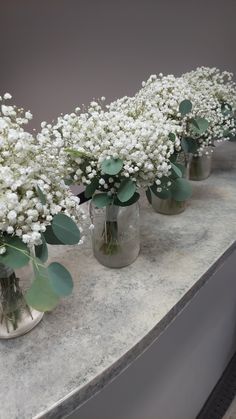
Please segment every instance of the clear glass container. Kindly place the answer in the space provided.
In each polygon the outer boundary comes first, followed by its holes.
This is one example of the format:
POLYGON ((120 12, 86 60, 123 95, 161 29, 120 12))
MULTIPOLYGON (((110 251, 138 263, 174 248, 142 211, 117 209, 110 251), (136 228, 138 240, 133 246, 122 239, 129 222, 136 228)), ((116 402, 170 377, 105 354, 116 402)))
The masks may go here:
POLYGON ((202 155, 188 155, 187 157, 189 168, 188 167, 189 173, 189 178, 190 180, 199 181, 206 179, 210 176, 211 172, 212 162, 212 150, 210 149, 206 154, 206 152, 202 155))
POLYGON ((33 276, 33 269, 31 264, 29 264, 20 269, 14 270, 0 263, 0 339, 6 339, 18 337, 28 332, 38 324, 42 318, 44 313, 38 311, 28 306, 24 298, 24 293, 31 283, 33 276))
POLYGON ((186 206, 186 201, 176 201, 175 199, 171 198, 165 199, 161 199, 154 194, 152 192, 152 206, 155 211, 162 214, 169 215, 176 215, 181 213, 185 210, 186 206))
MULTIPOLYGON (((152 197, 152 206, 155 211, 162 214, 169 215, 176 215, 182 213, 186 208, 186 201, 176 201, 175 199, 171 198, 166 199, 162 199, 156 196, 155 194, 151 193, 152 197)), ((184 168, 185 166, 185 171, 183 175, 184 178, 188 178, 188 167, 186 167, 186 165, 184 153, 180 153, 177 159, 177 163, 181 164, 184 168)))
POLYGON ((140 249, 140 234, 139 211, 139 207, 138 202, 129 206, 118 206, 112 205, 99 209, 95 207, 91 200, 90 207, 90 214, 92 225, 92 242, 94 257, 103 265, 112 268, 120 268, 129 265, 134 262, 138 256, 140 249))

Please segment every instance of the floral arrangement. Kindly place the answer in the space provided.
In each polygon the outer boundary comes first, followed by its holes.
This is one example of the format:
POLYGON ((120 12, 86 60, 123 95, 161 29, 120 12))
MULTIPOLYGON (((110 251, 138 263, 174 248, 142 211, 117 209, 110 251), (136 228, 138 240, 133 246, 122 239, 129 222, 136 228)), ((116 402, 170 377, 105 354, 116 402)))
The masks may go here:
POLYGON ((180 149, 180 140, 178 136, 179 128, 175 121, 167 118, 158 110, 152 107, 135 105, 135 111, 130 108, 128 113, 121 110, 113 110, 111 106, 105 111, 98 102, 92 102, 86 113, 78 114, 78 109, 72 114, 59 117, 55 125, 44 125, 38 137, 40 142, 57 145, 56 155, 68 153, 68 165, 72 174, 73 180, 86 186, 85 194, 87 198, 93 197, 93 201, 98 208, 112 204, 123 206, 132 204, 137 201, 139 197, 138 189, 142 188, 146 189, 150 187, 157 193, 161 192, 163 184, 168 188, 173 187, 172 182, 181 177, 181 181, 177 182, 173 190, 178 195, 180 188, 187 188, 180 169, 175 165, 176 155, 175 151, 180 149))
MULTIPOLYGON (((29 133, 25 131, 23 127, 32 117, 31 113, 7 104, 6 100, 11 99, 11 94, 5 94, 1 100, 0 125, 0 266, 7 266, 14 270, 22 267, 32 262, 34 269, 35 277, 25 297, 28 305, 40 311, 52 310, 58 302, 60 297, 67 295, 71 292, 73 285, 71 275, 61 264, 54 262, 48 266, 44 265, 48 256, 47 244, 77 244, 80 240, 80 232, 77 225, 82 223, 84 215, 79 205, 79 198, 73 196, 68 186, 62 181, 67 172, 66 164, 61 160, 59 164, 44 150, 39 142, 29 133)), ((4 281, 0 280, 2 286, 4 281)))

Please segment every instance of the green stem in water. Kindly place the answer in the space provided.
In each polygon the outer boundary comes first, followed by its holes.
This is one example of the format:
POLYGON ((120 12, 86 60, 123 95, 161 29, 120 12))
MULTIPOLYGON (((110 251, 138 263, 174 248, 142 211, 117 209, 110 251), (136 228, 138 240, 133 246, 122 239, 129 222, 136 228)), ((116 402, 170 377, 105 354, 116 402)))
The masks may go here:
POLYGON ((106 255, 113 255, 120 251, 120 246, 118 238, 118 223, 117 219, 119 208, 118 206, 110 205, 106 207, 106 216, 104 228, 102 236, 103 242, 100 248, 101 251, 106 255))
POLYGON ((19 323, 21 319, 22 311, 26 310, 32 318, 32 315, 30 309, 25 300, 21 289, 19 283, 19 278, 17 278, 13 270, 9 270, 6 268, 2 268, 5 269, 1 271, 1 264, 0 267, 0 271, 6 273, 5 276, 1 274, 0 283, 0 289, 1 309, 2 313, 0 318, 1 324, 5 323, 6 328, 9 334, 9 325, 11 324, 15 331, 18 327, 19 323))

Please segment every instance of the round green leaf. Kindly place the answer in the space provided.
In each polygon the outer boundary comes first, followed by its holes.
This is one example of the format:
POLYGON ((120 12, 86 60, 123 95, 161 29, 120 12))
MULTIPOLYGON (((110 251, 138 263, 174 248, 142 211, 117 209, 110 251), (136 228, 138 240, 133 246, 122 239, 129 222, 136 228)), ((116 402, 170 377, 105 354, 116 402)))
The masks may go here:
POLYGON ((59 240, 55 235, 52 229, 52 226, 50 225, 48 225, 45 232, 43 234, 47 243, 53 245, 60 245, 65 244, 59 240))
POLYGON ((209 126, 209 122, 204 118, 200 117, 196 117, 190 121, 190 127, 195 134, 201 135, 207 130, 209 126))
POLYGON ((175 164, 171 162, 172 172, 173 170, 174 175, 176 175, 178 177, 182 177, 182 172, 179 167, 175 164))
POLYGON ((119 197, 115 197, 114 204, 114 205, 123 207, 131 205, 135 203, 139 200, 140 196, 140 194, 136 192, 134 194, 128 201, 122 202, 117 198, 119 197))
POLYGON ((25 296, 25 298, 28 304, 35 309, 42 312, 49 311, 55 308, 59 301, 59 299, 55 292, 53 291, 51 286, 48 280, 44 279, 46 278, 37 277, 33 282, 30 288, 27 292, 25 296))
POLYGON ((86 188, 84 194, 87 199, 91 198, 97 189, 99 185, 99 180, 97 178, 93 178, 90 184, 86 186, 86 188))
POLYGON ((46 262, 48 258, 48 250, 46 241, 43 235, 41 235, 42 243, 41 245, 35 246, 35 253, 36 257, 40 259, 42 262, 46 262))
POLYGON ((169 140, 173 141, 174 142, 176 138, 176 135, 174 133, 170 132, 168 136, 169 140))
POLYGON ((60 213, 56 215, 55 215, 52 222, 52 228, 53 232, 55 235, 61 242, 62 243, 66 245, 72 245, 77 244, 80 240, 80 232, 77 226, 73 220, 65 214, 60 213))
POLYGON ((2 255, 0 255, 0 263, 8 266, 14 269, 20 268, 28 264, 29 263, 30 255, 28 247, 25 243, 23 243, 21 239, 13 236, 14 237, 8 237, 5 239, 4 237, 5 243, 2 244, 4 244, 6 248, 6 252, 2 255))
POLYGON ((157 190, 157 186, 153 185, 150 189, 151 189, 152 193, 158 197, 158 198, 163 199, 167 199, 171 197, 171 193, 169 188, 168 190, 165 186, 164 189, 162 186, 162 189, 159 193, 157 190))
POLYGON ((184 116, 190 112, 191 112, 192 108, 192 104, 190 100, 186 99, 187 100, 184 100, 180 103, 179 108, 179 112, 180 112, 182 116, 184 116))
POLYGON ((70 295, 73 289, 73 282, 72 277, 69 271, 62 265, 56 262, 53 262, 48 266, 47 271, 48 269, 49 282, 51 286, 53 291, 59 296, 62 297, 70 295))
POLYGON ((174 181, 170 189, 172 198, 173 198, 177 201, 184 201, 190 197, 192 193, 192 188, 190 182, 183 178, 179 178, 174 181))
POLYGON ((127 178, 125 179, 123 179, 117 192, 117 196, 120 202, 125 202, 131 199, 134 194, 136 190, 136 184, 131 180, 127 178))
POLYGON ((182 138, 181 143, 182 148, 185 153, 196 153, 199 147, 198 141, 197 140, 190 137, 184 137, 186 138, 182 138))
POLYGON ((107 193, 100 193, 95 195, 94 195, 92 199, 93 203, 95 207, 100 208, 104 207, 112 203, 112 198, 107 195, 107 193))
POLYGON ((111 158, 109 159, 105 159, 101 164, 101 168, 104 173, 110 175, 115 175, 119 173, 122 170, 123 166, 123 161, 120 159, 115 159, 111 158))

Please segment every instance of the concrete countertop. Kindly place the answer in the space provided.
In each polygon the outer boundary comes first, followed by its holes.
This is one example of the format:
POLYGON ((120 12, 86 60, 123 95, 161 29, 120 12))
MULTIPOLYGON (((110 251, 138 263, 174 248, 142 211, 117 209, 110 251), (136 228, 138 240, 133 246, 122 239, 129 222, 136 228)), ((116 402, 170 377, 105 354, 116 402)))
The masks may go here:
POLYGON ((235 249, 236 228, 236 143, 228 143, 217 147, 214 154, 214 169, 210 178, 204 181, 193 183, 193 196, 185 212, 175 216, 166 216, 155 213, 146 202, 141 204, 141 253, 137 260, 129 267, 112 270, 101 265, 94 259, 88 238, 84 246, 62 247, 58 246, 52 250, 55 260, 63 262, 73 274, 75 285, 73 295, 62 302, 54 312, 45 315, 42 322, 30 333, 14 340, 0 341, 0 419, 63 418, 104 386, 126 367, 158 337, 211 276, 227 259, 227 255, 235 249))

